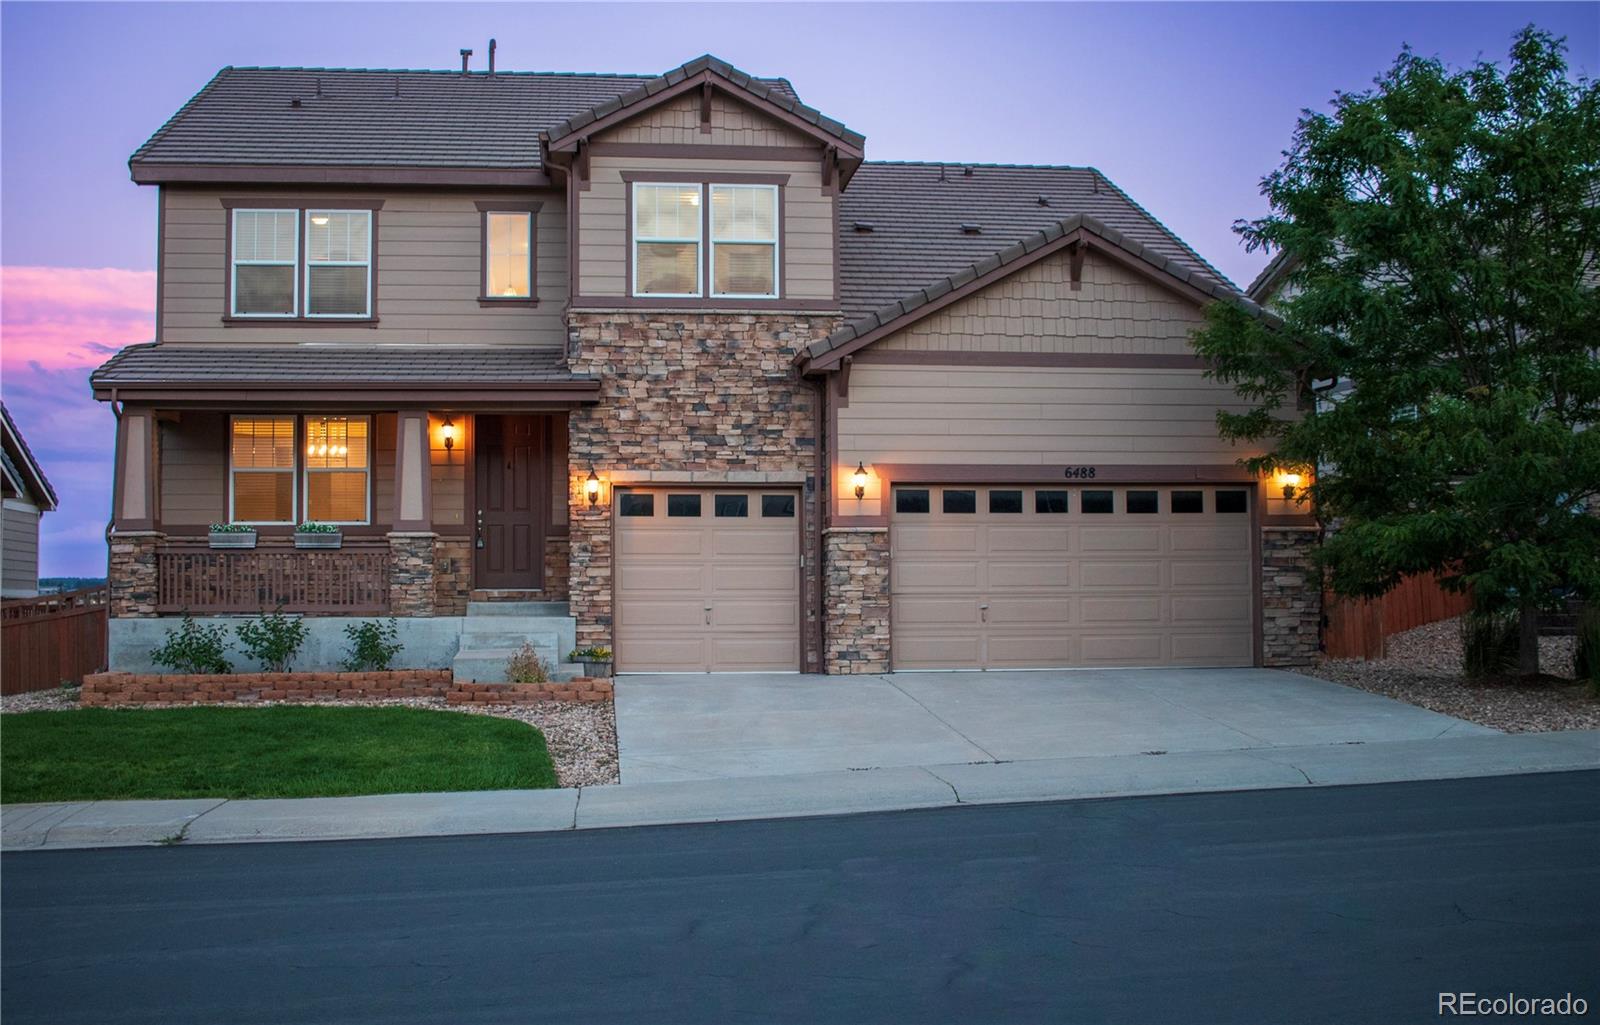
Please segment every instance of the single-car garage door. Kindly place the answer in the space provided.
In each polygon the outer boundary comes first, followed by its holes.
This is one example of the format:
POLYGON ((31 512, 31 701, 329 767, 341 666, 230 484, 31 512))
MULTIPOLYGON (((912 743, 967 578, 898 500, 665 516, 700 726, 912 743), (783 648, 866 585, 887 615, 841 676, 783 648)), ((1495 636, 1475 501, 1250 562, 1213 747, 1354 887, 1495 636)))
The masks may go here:
POLYGON ((796 492, 765 490, 618 489, 615 495, 615 658, 619 672, 797 671, 799 667, 800 535, 796 492))
POLYGON ((1087 666, 1245 666, 1254 662, 1249 491, 1245 488, 1145 485, 1128 487, 912 486, 894 488, 891 545, 893 664, 897 669, 1032 668, 1087 666))

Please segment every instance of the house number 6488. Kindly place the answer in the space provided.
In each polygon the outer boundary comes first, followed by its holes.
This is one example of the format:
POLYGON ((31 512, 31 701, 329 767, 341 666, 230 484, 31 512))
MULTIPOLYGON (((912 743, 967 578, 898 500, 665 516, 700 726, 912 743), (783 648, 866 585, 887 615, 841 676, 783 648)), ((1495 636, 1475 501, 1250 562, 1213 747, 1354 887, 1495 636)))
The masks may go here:
POLYGON ((1070 466, 1065 468, 1065 477, 1071 479, 1093 479, 1096 475, 1096 467, 1092 466, 1070 466))

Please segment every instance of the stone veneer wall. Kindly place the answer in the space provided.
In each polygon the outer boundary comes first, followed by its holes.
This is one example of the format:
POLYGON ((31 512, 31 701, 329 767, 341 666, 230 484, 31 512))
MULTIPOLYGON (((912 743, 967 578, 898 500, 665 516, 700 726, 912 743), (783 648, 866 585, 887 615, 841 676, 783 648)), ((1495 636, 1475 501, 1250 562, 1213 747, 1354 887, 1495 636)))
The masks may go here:
POLYGON ((462 616, 466 614, 468 601, 470 597, 473 549, 471 538, 439 537, 433 544, 434 584, 434 616, 462 616))
POLYGON ((435 566, 435 544, 437 536, 430 532, 393 532, 387 535, 390 546, 390 615, 397 617, 426 617, 435 615, 436 597, 435 566))
POLYGON ((116 618, 154 618, 157 614, 158 589, 157 550, 166 537, 160 531, 115 532, 110 539, 110 554, 108 570, 109 616, 116 618))
POLYGON ((567 536, 550 536, 545 538, 544 565, 544 579, 543 598, 547 601, 567 601, 570 583, 570 544, 567 536))
POLYGON ((825 671, 830 674, 863 674, 882 673, 890 671, 891 640, 890 619, 890 554, 888 528, 832 528, 825 531, 825 594, 824 657, 825 671))
POLYGON ((598 310, 568 314, 568 362, 573 373, 593 375, 601 381, 600 402, 569 415, 570 594, 579 644, 613 646, 611 495, 591 509, 581 487, 591 465, 606 482, 803 484, 805 570, 802 575, 802 611, 807 624, 801 668, 816 672, 821 663, 816 615, 820 582, 816 556, 821 513, 816 480, 817 391, 794 371, 792 361, 799 349, 833 331, 840 319, 834 314, 598 310))
POLYGON ((1305 665, 1315 662, 1319 654, 1322 595, 1311 568, 1311 554, 1318 544, 1318 529, 1314 527, 1267 527, 1262 528, 1261 558, 1262 562, 1263 666, 1305 665))

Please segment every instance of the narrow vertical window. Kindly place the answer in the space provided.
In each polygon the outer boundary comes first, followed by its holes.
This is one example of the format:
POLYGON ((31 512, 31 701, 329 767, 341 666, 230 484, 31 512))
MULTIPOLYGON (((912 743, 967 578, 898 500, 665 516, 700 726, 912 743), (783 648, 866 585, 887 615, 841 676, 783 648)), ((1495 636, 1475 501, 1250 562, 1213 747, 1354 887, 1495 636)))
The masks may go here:
POLYGON ((316 522, 347 524, 363 524, 369 522, 370 421, 367 417, 316 416, 305 419, 305 519, 316 522))
POLYGON ((291 209, 269 210, 234 209, 232 213, 231 293, 232 299, 230 314, 236 317, 271 317, 294 316, 297 310, 296 269, 298 257, 297 211, 291 209))
POLYGON ((778 296, 778 188, 773 185, 714 185, 710 186, 711 218, 711 260, 712 295, 716 297, 771 298, 778 296))
POLYGON ((295 496, 295 416, 243 417, 233 417, 230 426, 230 490, 229 517, 231 522, 254 524, 288 524, 294 522, 295 496))
POLYGON ((638 184, 633 184, 633 292, 634 296, 698 297, 702 294, 700 249, 702 220, 702 187, 699 183, 677 184, 638 184))
POLYGON ((370 315, 371 211, 308 210, 306 216, 306 316, 311 317, 366 317, 370 315))
POLYGON ((508 299, 526 300, 533 298, 533 243, 534 213, 527 211, 486 211, 485 216, 485 273, 483 298, 487 300, 508 299))

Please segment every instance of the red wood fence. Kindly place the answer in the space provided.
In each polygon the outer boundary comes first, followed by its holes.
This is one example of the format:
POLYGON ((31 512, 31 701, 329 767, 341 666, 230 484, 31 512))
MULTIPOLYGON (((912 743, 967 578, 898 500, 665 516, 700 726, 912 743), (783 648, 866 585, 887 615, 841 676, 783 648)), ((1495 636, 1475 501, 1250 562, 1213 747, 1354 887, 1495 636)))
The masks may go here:
POLYGON ((389 611, 390 559, 387 545, 329 550, 265 549, 230 551, 172 544, 157 553, 157 611, 163 613, 191 612, 197 614, 270 612, 278 608, 294 613, 351 615, 378 614, 389 611))
POLYGON ((1326 620, 1323 632, 1323 650, 1328 657, 1375 659, 1384 658, 1386 638, 1390 635, 1462 614, 1471 607, 1470 594, 1444 591, 1434 575, 1419 575, 1407 578, 1385 595, 1377 599, 1354 600, 1325 595, 1324 607, 1326 620))
POLYGON ((10 599, 0 602, 0 694, 9 695, 56 687, 68 682, 80 683, 85 675, 107 668, 108 619, 107 588, 102 586, 25 599, 10 599))

